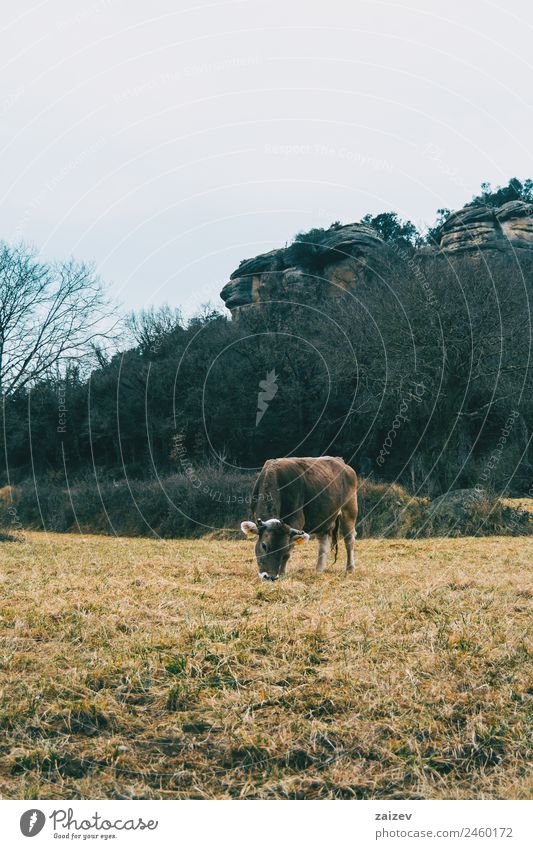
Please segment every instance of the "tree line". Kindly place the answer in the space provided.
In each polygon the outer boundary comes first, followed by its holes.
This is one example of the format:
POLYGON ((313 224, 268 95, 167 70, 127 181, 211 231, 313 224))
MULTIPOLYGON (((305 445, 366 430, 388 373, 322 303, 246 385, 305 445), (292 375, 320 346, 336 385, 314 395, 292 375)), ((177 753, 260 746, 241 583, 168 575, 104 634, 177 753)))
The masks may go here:
MULTIPOLYGON (((104 342, 112 335, 103 289, 92 269, 79 265, 45 266, 27 251, 4 246, 0 266, 0 368, 3 409, 3 483, 16 483, 31 477, 70 484, 85 477, 155 479, 201 467, 251 474, 270 456, 331 454, 343 456, 361 473, 378 481, 398 481, 413 492, 434 496, 451 489, 482 485, 495 491, 526 492, 532 483, 530 436, 533 418, 531 350, 532 258, 507 252, 489 259, 456 256, 445 259, 431 251, 413 251, 417 235, 392 212, 370 220, 396 248, 387 275, 369 274, 355 293, 332 297, 328 282, 316 275, 303 305, 264 304, 243 312, 238 322, 209 307, 187 322, 176 308, 153 308, 128 317, 122 349, 110 353, 104 342), (267 404, 258 417, 259 394, 264 380, 272 382, 267 404)), ((504 189, 483 187, 479 200, 509 198, 504 189)), ((526 180, 518 191, 525 200, 533 187, 526 180)))

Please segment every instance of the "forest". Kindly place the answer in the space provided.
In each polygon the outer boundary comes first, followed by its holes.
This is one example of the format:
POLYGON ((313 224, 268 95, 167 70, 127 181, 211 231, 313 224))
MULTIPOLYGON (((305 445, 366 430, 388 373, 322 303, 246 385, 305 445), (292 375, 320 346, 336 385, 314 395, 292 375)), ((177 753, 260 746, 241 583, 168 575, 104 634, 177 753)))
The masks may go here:
MULTIPOLYGON (((98 323, 106 312, 105 293, 91 269, 71 262, 56 268, 44 267, 27 249, 4 245, 0 268, 2 297, 0 369, 3 407, 2 485, 19 494, 8 521, 66 530, 73 527, 109 531, 108 503, 130 514, 127 532, 187 533, 193 526, 215 528, 233 522, 242 510, 255 473, 269 456, 341 455, 365 478, 379 484, 398 484, 413 495, 434 498, 448 491, 476 487, 497 495, 527 495, 533 482, 530 444, 533 409, 531 342, 532 252, 503 252, 484 262, 461 254, 445 260, 433 247, 434 231, 423 234, 391 212, 364 218, 397 250, 386 278, 370 275, 355 297, 330 297, 319 269, 306 297, 305 316, 300 304, 266 304, 246 310, 237 321, 210 305, 185 322, 177 305, 150 308, 124 318, 112 344, 102 345, 98 323), (258 399, 266 380, 268 403, 258 417, 258 399), (149 506, 141 496, 150 490, 149 506)), ((484 185, 471 205, 495 206, 512 199, 532 200, 533 182, 513 180, 503 189, 484 185)), ((291 248, 313 273, 321 232, 298 234, 291 248)), ((438 210, 440 223, 450 211, 438 210)))

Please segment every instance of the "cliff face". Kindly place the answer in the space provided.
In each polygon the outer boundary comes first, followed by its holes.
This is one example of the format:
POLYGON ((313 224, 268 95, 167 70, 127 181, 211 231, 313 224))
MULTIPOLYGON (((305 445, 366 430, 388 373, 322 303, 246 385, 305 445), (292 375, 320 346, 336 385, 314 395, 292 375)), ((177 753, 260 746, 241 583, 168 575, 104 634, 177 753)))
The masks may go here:
MULTIPOLYGON (((385 274, 387 267, 398 258, 398 253, 381 239, 373 228, 360 224, 332 227, 322 235, 318 244, 309 246, 295 242, 291 247, 271 251, 242 261, 221 291, 221 297, 234 316, 238 315, 240 308, 268 301, 283 300, 301 302, 317 285, 317 281, 322 280, 330 284, 331 296, 356 289, 358 284, 370 272, 385 274)), ((533 205, 520 201, 512 201, 496 209, 485 207, 467 207, 452 214, 442 226, 438 235, 439 249, 423 248, 424 253, 445 254, 486 251, 533 251, 533 205)))
MULTIPOLYGON (((324 234, 319 245, 311 247, 313 269, 302 257, 294 257, 295 252, 292 248, 274 250, 243 261, 231 275, 229 281, 222 290, 221 297, 232 311, 249 304, 280 299, 300 299, 310 287, 316 287, 318 280, 322 279, 332 284, 332 293, 354 288, 368 270, 380 271, 386 263, 389 249, 372 228, 361 224, 350 224, 330 229, 324 234)), ((299 244, 301 254, 305 254, 306 248, 299 244)))
POLYGON ((496 209, 485 207, 467 207, 452 214, 440 229, 440 249, 447 252, 487 250, 533 250, 533 205, 522 201, 511 201, 496 209))

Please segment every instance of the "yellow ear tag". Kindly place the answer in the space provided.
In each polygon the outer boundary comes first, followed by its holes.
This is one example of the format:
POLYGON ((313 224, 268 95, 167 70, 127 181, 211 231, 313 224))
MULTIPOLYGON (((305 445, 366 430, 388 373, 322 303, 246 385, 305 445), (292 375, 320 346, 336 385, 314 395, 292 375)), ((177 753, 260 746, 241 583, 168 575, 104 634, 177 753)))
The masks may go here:
POLYGON ((256 534, 255 534, 252 532, 248 532, 247 537, 250 540, 255 538, 256 534))
POLYGON ((295 542, 297 545, 301 545, 305 543, 305 538, 301 536, 296 538, 295 542))

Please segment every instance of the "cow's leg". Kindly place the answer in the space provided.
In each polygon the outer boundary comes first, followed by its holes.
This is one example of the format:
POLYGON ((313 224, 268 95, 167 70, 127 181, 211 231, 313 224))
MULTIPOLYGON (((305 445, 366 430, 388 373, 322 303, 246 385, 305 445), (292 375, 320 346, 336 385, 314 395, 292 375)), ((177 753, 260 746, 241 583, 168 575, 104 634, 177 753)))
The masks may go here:
POLYGON ((346 569, 347 573, 353 573, 355 566, 355 558, 354 554, 356 533, 355 526, 356 512, 354 516, 353 510, 349 509, 350 510, 343 511, 341 519, 341 532, 343 536, 345 544, 347 556, 347 560, 346 569))
POLYGON ((332 541, 330 532, 318 537, 319 547, 318 557, 316 569, 317 573, 322 573, 327 563, 328 556, 331 549, 332 541))

